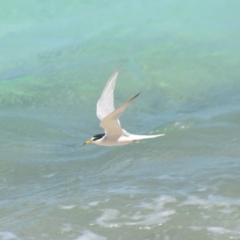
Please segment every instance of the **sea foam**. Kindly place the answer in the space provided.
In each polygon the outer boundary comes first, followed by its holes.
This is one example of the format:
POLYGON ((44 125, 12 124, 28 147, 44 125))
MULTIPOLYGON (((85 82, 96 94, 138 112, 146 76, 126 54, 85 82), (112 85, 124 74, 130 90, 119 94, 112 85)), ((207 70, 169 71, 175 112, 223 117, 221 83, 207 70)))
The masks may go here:
POLYGON ((19 238, 14 234, 10 232, 0 232, 0 240, 20 240, 20 238, 19 238))
POLYGON ((107 240, 107 238, 96 234, 88 230, 83 231, 83 234, 76 239, 77 240, 107 240))
POLYGON ((163 223, 169 220, 171 215, 173 215, 177 212, 175 210, 166 208, 165 204, 177 201, 176 199, 170 196, 162 196, 152 199, 152 202, 142 202, 140 205, 133 207, 137 209, 135 213, 130 214, 122 213, 116 209, 104 209, 102 215, 95 220, 96 224, 105 227, 119 227, 123 225, 127 225, 129 226, 134 225, 142 227, 143 226, 161 225, 163 223))

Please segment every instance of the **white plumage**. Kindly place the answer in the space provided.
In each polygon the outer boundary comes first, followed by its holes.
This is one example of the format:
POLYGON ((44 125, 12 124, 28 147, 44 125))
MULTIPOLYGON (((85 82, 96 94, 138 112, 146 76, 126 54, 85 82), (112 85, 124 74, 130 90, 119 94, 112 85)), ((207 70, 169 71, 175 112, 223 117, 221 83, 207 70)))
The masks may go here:
POLYGON ((113 146, 124 145, 144 139, 154 138, 164 136, 164 134, 152 135, 137 135, 128 133, 126 130, 122 129, 119 119, 121 115, 124 111, 140 93, 137 94, 126 102, 116 109, 114 107, 114 94, 113 94, 117 77, 120 70, 116 70, 110 78, 107 83, 102 93, 100 98, 97 103, 97 115, 100 120, 100 126, 105 130, 105 134, 100 134, 96 135, 91 139, 84 143, 87 144, 93 143, 104 146, 113 146))

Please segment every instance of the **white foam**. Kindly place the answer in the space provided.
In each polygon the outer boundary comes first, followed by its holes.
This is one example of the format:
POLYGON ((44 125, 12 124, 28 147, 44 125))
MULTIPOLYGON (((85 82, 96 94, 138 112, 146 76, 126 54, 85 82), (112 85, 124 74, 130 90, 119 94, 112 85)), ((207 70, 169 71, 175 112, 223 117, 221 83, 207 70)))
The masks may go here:
POLYGON ((215 206, 228 207, 232 205, 240 205, 240 199, 232 199, 219 196, 209 196, 205 199, 201 199, 196 196, 188 196, 187 200, 186 200, 181 204, 179 205, 198 205, 206 208, 215 206))
POLYGON ((10 232, 0 232, 0 240, 20 240, 20 238, 19 238, 14 234, 10 232))
POLYGON ((98 201, 94 201, 87 204, 90 206, 95 206, 99 205, 100 202, 98 201))
POLYGON ((104 203, 109 201, 109 199, 107 199, 103 201, 96 201, 90 202, 89 201, 88 206, 96 206, 100 204, 100 203, 104 203))
POLYGON ((166 203, 175 202, 176 202, 176 199, 174 197, 168 196, 160 196, 160 197, 153 199, 153 201, 148 203, 144 203, 140 204, 140 208, 141 207, 149 209, 162 209, 166 203))
POLYGON ((240 231, 239 229, 237 230, 232 230, 221 227, 217 227, 215 226, 213 227, 207 227, 207 230, 213 233, 220 234, 224 234, 228 233, 236 235, 240 235, 240 231))
POLYGON ((221 210, 218 211, 221 213, 226 214, 230 214, 236 212, 237 210, 233 208, 228 207, 226 208, 225 208, 221 210))
POLYGON ((139 219, 139 221, 133 222, 128 222, 124 224, 127 225, 149 225, 160 225, 163 223, 168 221, 170 216, 176 213, 176 211, 174 210, 170 210, 166 211, 161 211, 159 212, 155 211, 149 214, 144 214, 134 215, 132 218, 132 220, 137 219, 139 219))
POLYGON ((96 234, 88 230, 84 230, 86 231, 83 231, 83 235, 79 236, 76 240, 107 240, 107 238, 96 234))
POLYGON ((221 234, 230 233, 233 232, 225 228, 221 227, 207 227, 207 230, 211 232, 221 234))
POLYGON ((129 225, 127 226, 136 225, 143 226, 160 225, 165 222, 168 221, 170 216, 176 213, 175 210, 165 208, 165 204, 167 203, 176 202, 176 199, 170 196, 162 196, 151 200, 153 202, 145 202, 136 207, 138 208, 136 212, 132 214, 122 214, 116 209, 105 209, 102 215, 95 220, 96 223, 104 227, 118 227, 122 225, 129 225))
POLYGON ((207 188, 206 187, 202 187, 196 190, 199 192, 203 192, 207 190, 207 188))
POLYGON ((160 179, 169 180, 173 180, 175 178, 170 176, 170 175, 162 175, 155 178, 160 179))
POLYGON ((116 220, 118 217, 120 212, 118 210, 114 209, 105 209, 103 213, 100 217, 96 219, 96 223, 102 226, 107 227, 117 227, 120 225, 116 223, 109 223, 109 221, 116 220))
POLYGON ((64 210, 68 210, 72 209, 76 207, 76 205, 60 205, 59 208, 64 210))
POLYGON ((55 176, 55 173, 51 173, 51 174, 41 176, 44 178, 51 178, 55 176))
POLYGON ((192 226, 188 227, 192 230, 197 231, 204 229, 205 229, 210 232, 212 233, 219 234, 226 234, 230 233, 231 234, 240 235, 240 231, 234 230, 230 230, 223 227, 219 227, 215 226, 208 227, 204 228, 206 227, 195 226, 192 226))

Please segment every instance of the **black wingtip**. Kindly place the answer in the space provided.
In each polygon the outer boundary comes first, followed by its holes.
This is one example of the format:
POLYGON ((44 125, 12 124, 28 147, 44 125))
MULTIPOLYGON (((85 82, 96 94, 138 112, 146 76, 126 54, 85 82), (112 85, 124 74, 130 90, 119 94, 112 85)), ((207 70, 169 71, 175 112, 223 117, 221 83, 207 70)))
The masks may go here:
POLYGON ((137 97, 142 93, 140 92, 134 96, 133 99, 137 97))

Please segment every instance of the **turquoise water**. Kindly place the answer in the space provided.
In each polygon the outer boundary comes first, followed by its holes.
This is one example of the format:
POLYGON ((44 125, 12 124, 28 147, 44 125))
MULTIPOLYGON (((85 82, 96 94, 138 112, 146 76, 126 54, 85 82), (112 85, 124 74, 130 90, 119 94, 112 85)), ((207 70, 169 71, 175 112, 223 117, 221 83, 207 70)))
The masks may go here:
POLYGON ((35 1, 24 0, 20 2, 6 1, 0 7, 0 119, 0 240, 56 239, 79 240, 130 240, 134 239, 151 240, 213 240, 240 239, 240 84, 239 75, 240 28, 239 1, 216 0, 196 2, 188 0, 142 1, 52 1, 35 1), (152 134, 165 133, 164 137, 145 141, 121 147, 85 146, 81 144, 94 135, 102 132, 95 111, 96 103, 106 82, 115 69, 121 67, 115 91, 115 105, 119 105, 137 93, 142 92, 121 118, 122 125, 128 132, 140 134, 152 134))

